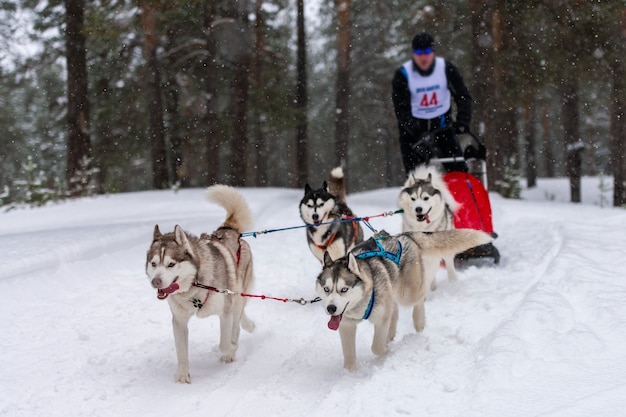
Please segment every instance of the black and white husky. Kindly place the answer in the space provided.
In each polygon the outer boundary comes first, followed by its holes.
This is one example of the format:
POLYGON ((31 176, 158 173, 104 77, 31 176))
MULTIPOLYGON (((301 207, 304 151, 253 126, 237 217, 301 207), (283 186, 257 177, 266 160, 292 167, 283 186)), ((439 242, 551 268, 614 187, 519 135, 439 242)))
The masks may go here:
MULTIPOLYGON (((410 173, 398 197, 398 206, 403 209, 402 232, 429 232, 454 229, 453 216, 459 205, 450 192, 440 172, 434 166, 420 166, 410 173)), ((457 277, 454 262, 454 255, 444 259, 449 280, 456 281, 457 277)))
POLYGON ((254 323, 245 315, 246 298, 214 292, 218 289, 238 292, 249 292, 254 280, 252 255, 249 245, 240 238, 240 233, 252 226, 252 216, 246 201, 234 188, 223 185, 214 185, 207 190, 207 197, 227 210, 224 222, 211 234, 204 233, 197 237, 185 231, 177 224, 173 232, 162 234, 157 224, 154 229, 152 241, 147 253, 145 270, 159 300, 167 299, 172 315, 172 322, 178 365, 175 380, 181 383, 190 383, 188 348, 188 322, 193 315, 203 318, 212 315, 218 315, 220 322, 219 348, 222 362, 229 363, 235 360, 241 327, 248 332, 254 330, 254 323))
POLYGON ((328 252, 332 259, 337 259, 343 256, 355 245, 363 241, 363 229, 358 221, 351 222, 345 220, 355 216, 346 203, 346 191, 344 173, 342 167, 336 167, 330 173, 328 181, 324 181, 321 188, 313 189, 306 183, 304 190, 304 195, 299 206, 300 214, 303 221, 308 225, 306 233, 310 251, 323 263, 324 252, 328 252))
POLYGON ((344 360, 344 368, 350 371, 356 370, 356 326, 363 321, 370 321, 374 326, 374 334, 371 349, 374 354, 383 356, 389 349, 388 344, 395 336, 398 317, 398 304, 413 307, 412 315, 414 328, 418 333, 423 330, 426 322, 424 301, 433 283, 441 258, 453 256, 475 246, 489 243, 494 239, 484 232, 471 229, 455 229, 447 231, 428 233, 408 232, 393 236, 382 231, 355 247, 344 257, 334 260, 326 253, 324 257, 323 268, 316 281, 316 291, 329 318, 328 327, 332 330, 339 330, 344 360))

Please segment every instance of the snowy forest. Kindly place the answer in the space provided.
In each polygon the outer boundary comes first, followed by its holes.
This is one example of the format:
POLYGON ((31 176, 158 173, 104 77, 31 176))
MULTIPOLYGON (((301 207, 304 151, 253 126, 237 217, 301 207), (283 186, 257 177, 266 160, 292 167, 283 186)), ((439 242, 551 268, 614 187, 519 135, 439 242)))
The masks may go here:
POLYGON ((538 177, 570 177, 571 201, 579 200, 581 175, 611 176, 614 206, 626 205, 626 2, 622 0, 468 0, 437 1, 415 0, 354 1, 348 0, 0 0, 0 156, 0 192, 2 205, 19 199, 36 189, 43 200, 43 189, 72 196, 177 187, 203 187, 217 182, 238 186, 263 187, 300 187, 309 182, 317 187, 333 166, 344 164, 350 192, 402 185, 404 177, 391 99, 391 79, 396 68, 411 57, 411 37, 424 30, 435 36, 435 52, 458 66, 475 101, 471 130, 486 141, 491 191, 498 191, 498 182, 513 172, 532 187, 538 177))

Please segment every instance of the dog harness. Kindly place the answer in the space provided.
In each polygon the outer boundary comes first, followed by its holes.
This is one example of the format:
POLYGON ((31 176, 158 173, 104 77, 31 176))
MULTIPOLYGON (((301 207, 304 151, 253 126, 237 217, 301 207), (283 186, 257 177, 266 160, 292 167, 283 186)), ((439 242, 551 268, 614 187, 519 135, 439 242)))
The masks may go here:
MULTIPOLYGON (((395 254, 387 251, 383 247, 378 238, 374 238, 374 240, 379 249, 358 254, 356 257, 360 259, 364 259, 377 256, 384 257, 391 260, 398 265, 399 265, 400 260, 402 252, 402 246, 399 240, 398 243, 398 249, 395 254)), ((375 292, 372 288, 372 294, 367 308, 362 319, 367 321, 370 316, 375 302, 375 292)))
POLYGON ((379 249, 361 253, 355 256, 360 259, 364 259, 372 257, 383 257, 389 259, 395 263, 395 264, 399 265, 402 252, 402 246, 400 241, 398 239, 398 249, 395 254, 388 251, 383 247, 378 238, 374 238, 374 240, 379 249))
MULTIPOLYGON (((321 245, 315 244, 315 246, 323 252, 324 251, 333 243, 337 235, 338 231, 335 231, 330 237, 325 244, 321 245)), ((358 225, 356 221, 353 221, 352 224, 353 224, 354 232, 353 237, 348 247, 352 246, 355 243, 358 232, 358 225)))
POLYGON ((367 320, 370 316, 373 309, 375 298, 375 292, 373 288, 372 290, 372 294, 367 308, 362 319, 365 320, 367 320))
MULTIPOLYGON (((199 299, 195 298, 188 299, 193 304, 195 308, 200 309, 206 304, 212 291, 215 291, 215 288, 204 285, 200 283, 197 275, 192 285, 196 287, 208 290, 207 294, 203 302, 199 299)), ((223 244, 222 239, 214 233, 210 235, 205 235, 205 238, 208 238, 209 240, 223 244)), ((236 254, 237 266, 239 266, 241 255, 241 240, 242 239, 238 238, 238 246, 236 254)), ((220 229, 231 229, 233 228, 227 227, 220 227, 220 229)))

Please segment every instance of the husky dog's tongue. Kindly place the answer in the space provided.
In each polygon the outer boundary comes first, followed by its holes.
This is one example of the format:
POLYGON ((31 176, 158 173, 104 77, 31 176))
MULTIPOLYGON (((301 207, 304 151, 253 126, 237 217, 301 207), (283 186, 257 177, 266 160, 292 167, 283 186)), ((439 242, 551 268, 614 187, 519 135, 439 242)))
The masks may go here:
POLYGON ((157 289, 157 298, 159 299, 163 299, 167 298, 168 295, 178 290, 179 286, 176 282, 172 282, 169 286, 165 288, 161 288, 157 289))
POLYGON ((424 213, 424 214, 417 215, 417 220, 421 222, 422 221, 426 221, 426 223, 430 223, 430 221, 428 213, 424 213))
POLYGON ((341 314, 339 315, 335 315, 331 316, 329 321, 328 324, 328 328, 332 330, 336 330, 340 327, 339 326, 342 319, 342 315, 341 314))

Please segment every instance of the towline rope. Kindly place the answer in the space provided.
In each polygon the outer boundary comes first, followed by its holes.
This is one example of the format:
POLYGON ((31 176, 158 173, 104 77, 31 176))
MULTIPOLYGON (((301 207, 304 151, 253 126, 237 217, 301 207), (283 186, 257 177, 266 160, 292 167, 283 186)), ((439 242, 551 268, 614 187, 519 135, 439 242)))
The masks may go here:
POLYGON ((255 239, 258 235, 265 234, 308 227, 320 227, 318 226, 347 222, 362 222, 375 233, 376 231, 369 223, 370 218, 385 217, 403 213, 405 210, 400 209, 393 211, 389 211, 374 215, 363 217, 347 217, 337 220, 321 223, 316 225, 312 224, 307 224, 282 228, 272 229, 267 229, 262 231, 242 232, 239 236, 244 237, 253 236, 255 239))
MULTIPOLYGON (((247 232, 240 233, 240 237, 244 237, 251 236, 256 238, 258 235, 307 227, 317 227, 323 225, 345 222, 364 222, 374 233, 378 232, 368 223, 371 218, 392 216, 393 215, 403 213, 403 209, 393 211, 389 211, 374 215, 363 217, 347 217, 337 220, 321 223, 317 225, 306 224, 302 225, 275 229, 269 229, 261 231, 247 232)), ((229 289, 219 289, 215 287, 205 285, 194 281, 193 286, 217 293, 233 296, 238 295, 242 297, 257 298, 264 300, 271 300, 283 302, 283 303, 292 302, 302 305, 310 304, 321 301, 320 296, 310 300, 302 298, 297 299, 276 297, 264 295, 243 293, 244 292, 236 292, 229 289)))
POLYGON ((319 296, 311 300, 306 300, 303 298, 298 299, 274 297, 265 295, 261 295, 236 292, 228 289, 219 289, 215 287, 209 286, 195 282, 194 281, 193 286, 204 289, 214 292, 232 296, 237 295, 244 297, 257 298, 265 300, 267 299, 276 301, 280 301, 285 303, 289 302, 293 302, 297 303, 301 305, 311 304, 322 300, 319 296))

